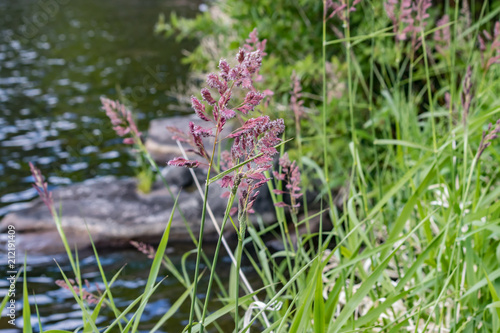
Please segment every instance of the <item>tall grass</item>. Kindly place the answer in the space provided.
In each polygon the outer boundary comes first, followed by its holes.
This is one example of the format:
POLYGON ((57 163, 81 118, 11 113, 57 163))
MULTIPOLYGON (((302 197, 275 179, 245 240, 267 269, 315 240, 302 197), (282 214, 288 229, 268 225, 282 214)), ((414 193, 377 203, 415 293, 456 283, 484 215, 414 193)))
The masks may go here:
MULTIPOLYGON (((320 118, 309 118, 316 133, 298 132, 301 174, 320 183, 315 203, 303 206, 307 210, 300 214, 282 202, 286 184, 277 177, 267 183, 276 211, 276 222, 270 225, 246 223, 246 212, 233 222, 230 212, 239 186, 231 191, 213 261, 209 261, 203 249, 203 227, 207 213, 215 223, 207 200, 210 186, 230 173, 251 164, 255 156, 225 171, 217 164, 219 151, 214 144, 209 160, 209 170, 202 196, 204 200, 199 239, 192 237, 197 255, 195 272, 178 271, 165 254, 171 218, 156 253, 144 292, 124 310, 115 306, 111 287, 118 274, 108 283, 94 246, 98 267, 106 289, 92 311, 84 296, 78 262, 67 242, 57 212, 53 216, 70 259, 77 287, 70 289, 81 310, 83 331, 107 332, 116 327, 122 332, 137 332, 140 328, 141 315, 159 284, 157 280, 161 264, 187 288, 152 331, 159 329, 186 300, 192 300, 186 332, 223 331, 218 323, 229 314, 234 318, 234 332, 400 332, 498 332, 500 328, 498 281, 500 277, 500 208, 498 178, 500 157, 494 141, 500 130, 500 122, 488 128, 488 123, 500 118, 498 65, 485 66, 486 51, 477 49, 478 37, 490 30, 490 58, 497 55, 500 32, 495 33, 493 21, 500 11, 484 2, 481 9, 472 13, 472 25, 467 25, 463 16, 468 14, 458 5, 445 7, 452 20, 447 26, 435 26, 436 14, 429 9, 430 17, 416 23, 405 39, 398 37, 403 27, 387 26, 387 20, 376 17, 385 14, 382 4, 363 1, 347 5, 332 17, 330 3, 324 0, 322 22, 322 102, 309 108, 320 111, 320 118), (347 93, 339 103, 330 103, 327 98, 329 49, 340 45, 343 52, 347 93), (342 152, 332 143, 330 126, 334 126, 337 113, 349 116, 349 123, 342 152), (229 291, 220 281, 218 260, 221 244, 230 253, 232 260, 229 291), (433 34, 447 27, 452 31, 447 54, 436 51, 433 34), (113 310, 114 320, 109 327, 96 327, 95 320, 104 302, 113 310), (238 246, 231 251, 221 232, 228 220, 234 225, 238 238, 238 246), (201 259, 207 264, 210 273, 207 291, 199 288, 201 259), (248 262, 260 280, 252 287, 240 267, 248 262), (344 177, 344 196, 335 200, 332 177, 344 177), (214 311, 208 308, 214 282, 218 283, 220 308, 214 311), (281 250, 271 252, 265 240, 271 234, 283 245, 281 250), (334 37, 326 30, 332 24, 342 24, 344 33, 334 37), (366 25, 351 25, 357 14, 369 18, 366 25), (378 53, 381 48, 392 53, 381 60, 378 53), (333 170, 342 157, 343 170, 333 170), (312 141, 319 153, 306 149, 312 141), (309 224, 319 224, 317 231, 310 231, 309 224), (197 299, 204 292, 205 302, 197 299)), ((138 138, 133 138, 155 171, 160 171, 138 138)), ((288 140, 279 147, 282 155, 294 145, 288 140)), ((65 272, 60 271, 67 285, 72 285, 65 272)), ((25 273, 23 293, 27 293, 25 273)), ((32 331, 27 321, 24 330, 32 331)), ((29 316, 29 307, 25 307, 25 316, 29 316)), ((416 1, 417 8, 426 2, 416 1)))

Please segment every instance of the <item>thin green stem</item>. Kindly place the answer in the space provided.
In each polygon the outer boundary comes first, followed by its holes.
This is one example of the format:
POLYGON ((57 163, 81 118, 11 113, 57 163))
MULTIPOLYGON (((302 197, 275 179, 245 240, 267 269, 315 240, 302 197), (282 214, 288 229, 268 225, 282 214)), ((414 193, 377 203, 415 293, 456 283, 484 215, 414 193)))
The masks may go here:
MULTIPOLYGON (((222 241, 223 233, 225 226, 230 215, 230 211, 233 204, 236 192, 237 191, 233 190, 230 195, 230 197, 227 204, 225 213, 221 227, 221 231, 218 239, 215 252, 208 284, 202 315, 200 322, 200 332, 202 332, 204 327, 203 326, 207 311, 208 303, 210 298, 210 294, 213 282, 213 278, 215 274, 215 268, 217 264, 220 249, 222 241)), ((238 276, 239 274, 239 268, 238 270, 238 276)), ((234 188, 237 189, 237 186, 234 188)), ((206 199, 206 195, 204 199, 206 199)))
POLYGON ((328 160, 326 132, 326 124, 327 120, 326 113, 326 106, 327 102, 326 91, 326 19, 327 7, 326 0, 323 1, 324 6, 323 15, 323 21, 322 32, 323 36, 322 51, 322 66, 323 64, 322 73, 323 86, 322 91, 322 103, 323 101, 322 110, 323 148, 324 162, 324 171, 327 187, 329 182, 328 160))
POLYGON ((331 192, 330 185, 330 181, 328 157, 328 153, 327 148, 328 148, 326 124, 327 122, 327 98, 326 89, 327 91, 326 82, 326 48, 327 44, 326 39, 327 6, 327 1, 323 0, 323 14, 322 37, 322 82, 323 80, 322 89, 322 129, 324 164, 324 172, 326 191, 328 195, 329 205, 333 208, 329 211, 331 220, 335 230, 336 230, 340 227, 337 224, 337 217, 335 213, 333 197, 331 192))
POLYGON ((422 43, 426 77, 427 91, 431 116, 431 122, 433 142, 433 148, 436 153, 437 149, 437 142, 436 127, 435 122, 433 101, 431 87, 429 69, 427 53, 426 47, 426 43, 424 37, 423 30, 422 28, 421 33, 422 43))
MULTIPOLYGON (((202 213, 200 224, 199 237, 197 247, 197 255, 195 267, 194 284, 189 319, 188 328, 188 332, 191 333, 195 306, 196 302, 195 301, 197 293, 199 271, 200 259, 202 255, 202 249, 204 229, 207 208, 208 200, 208 196, 210 175, 214 159, 217 142, 219 132, 219 125, 217 125, 215 138, 211 156, 207 173, 203 200, 202 213)), ((203 321, 204 321, 209 292, 207 292, 207 296, 201 320, 200 329, 200 333, 203 333, 203 321)), ((215 263, 212 267, 212 273, 215 269, 215 263)), ((223 226, 221 230, 221 236, 222 234, 223 226)), ((219 246, 220 239, 218 244, 219 246)))
POLYGON ((240 230, 240 232, 238 235, 238 241, 236 259, 237 263, 236 272, 235 295, 235 333, 239 332, 238 331, 238 327, 239 315, 238 311, 239 305, 238 306, 239 298, 239 293, 240 277, 238 273, 240 271, 241 265, 242 253, 243 245, 244 233, 243 235, 240 230))

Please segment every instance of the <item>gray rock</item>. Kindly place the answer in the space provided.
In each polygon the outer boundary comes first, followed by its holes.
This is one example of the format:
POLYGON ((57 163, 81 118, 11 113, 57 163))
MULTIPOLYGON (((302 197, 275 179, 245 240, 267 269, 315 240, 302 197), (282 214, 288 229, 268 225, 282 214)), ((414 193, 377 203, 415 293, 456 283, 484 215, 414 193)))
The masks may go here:
MULTIPOLYGON (((161 164, 165 164, 170 160, 176 157, 183 156, 177 144, 172 138, 173 133, 166 128, 169 127, 176 127, 185 133, 189 133, 189 122, 191 121, 198 126, 210 127, 211 124, 202 120, 194 114, 190 116, 181 116, 156 119, 151 121, 149 126, 147 138, 145 144, 146 148, 150 153, 154 160, 161 164)), ((221 134, 222 137, 226 137, 232 130, 231 124, 227 124, 221 134)), ((206 147, 213 147, 213 138, 205 138, 204 141, 206 147)), ((188 152, 189 159, 201 159, 198 155, 188 152)), ((183 143, 183 147, 187 152, 190 148, 188 144, 183 143)))
MULTIPOLYGON (((174 201, 162 183, 156 183, 150 193, 142 194, 137 191, 135 179, 118 179, 111 177, 105 177, 70 186, 58 188, 53 191, 54 203, 62 209, 62 225, 68 236, 70 244, 76 244, 80 250, 90 245, 87 228, 96 244, 103 246, 122 246, 132 240, 155 242, 159 241, 172 213, 174 201)), ((56 226, 48 209, 40 199, 35 199, 28 208, 8 214, 0 224, 0 228, 5 229, 9 225, 15 225, 16 233, 23 239, 17 243, 18 248, 35 254, 46 253, 55 253, 64 251, 63 245, 57 232, 56 226)), ((193 183, 191 175, 180 168, 169 168, 165 171, 174 196, 179 195, 178 208, 174 213, 170 233, 169 242, 191 242, 188 226, 196 238, 199 232, 202 207, 202 199, 193 183), (181 218, 180 210, 186 219, 181 218)), ((220 198, 224 190, 214 183, 209 190, 208 202, 219 224, 222 222, 226 206, 226 199, 220 198)), ((274 209, 265 190, 255 206, 255 210, 261 214, 264 222, 269 223, 275 221, 274 209)), ((207 214, 204 232, 204 240, 208 242, 217 241, 218 235, 207 214)), ((205 180, 204 170, 198 170, 197 176, 203 188, 205 180)), ((226 226, 227 233, 235 230, 229 221, 226 226)))

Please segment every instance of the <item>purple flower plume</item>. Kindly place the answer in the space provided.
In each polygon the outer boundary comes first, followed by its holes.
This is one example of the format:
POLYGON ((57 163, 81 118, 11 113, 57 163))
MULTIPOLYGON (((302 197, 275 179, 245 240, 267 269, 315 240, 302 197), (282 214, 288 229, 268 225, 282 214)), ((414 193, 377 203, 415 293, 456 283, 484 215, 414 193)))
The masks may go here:
MULTIPOLYGON (((76 294, 80 294, 80 288, 78 287, 73 279, 67 279, 70 283, 69 287, 68 284, 63 280, 57 280, 56 279, 55 284, 64 289, 69 290, 73 289, 74 290, 76 294)), ((82 288, 81 292, 83 296, 83 299, 87 301, 89 305, 90 304, 98 304, 100 299, 99 297, 89 292, 83 287, 82 288)), ((85 280, 86 287, 90 289, 90 285, 88 281, 89 280, 85 280)))
POLYGON ((280 190, 276 189, 272 191, 276 194, 289 194, 291 203, 289 205, 283 202, 276 203, 276 207, 289 207, 293 213, 297 213, 297 210, 300 205, 297 201, 302 195, 300 186, 301 180, 301 175, 298 167, 295 161, 293 162, 290 161, 287 152, 279 160, 279 164, 281 168, 281 173, 274 171, 273 174, 276 179, 287 182, 286 187, 287 191, 280 190))
MULTIPOLYGON (((257 28, 253 28, 255 29, 249 34, 249 38, 247 39, 246 40, 246 44, 244 44, 244 47, 248 53, 249 52, 260 51, 262 57, 267 55, 265 51, 267 40, 265 39, 261 41, 258 37, 258 33, 257 28)), ((262 75, 259 74, 259 70, 257 70, 254 76, 253 80, 254 82, 258 82, 262 81, 262 75)))
POLYGON ((434 36, 435 46, 437 51, 442 54, 446 53, 450 46, 451 39, 451 35, 449 23, 449 17, 447 14, 437 21, 437 28, 439 29, 434 32, 434 36))
POLYGON ((482 37, 481 34, 478 35, 479 47, 481 54, 481 58, 483 62, 483 67, 485 71, 488 71, 491 65, 500 62, 500 21, 496 21, 494 28, 493 37, 489 32, 484 29, 482 37))
POLYGON ((303 106, 304 102, 305 101, 301 100, 302 94, 302 87, 300 81, 300 80, 296 74, 293 70, 292 77, 292 88, 290 100, 290 104, 293 112, 295 116, 295 120, 297 124, 304 115, 304 111, 303 106))
POLYGON ((500 119, 498 120, 497 120, 494 127, 491 123, 489 125, 487 131, 483 131, 483 133, 481 141, 478 149, 477 156, 478 160, 482 154, 491 144, 494 139, 498 138, 498 134, 500 133, 500 119))
POLYGON ((464 79, 462 95, 463 117, 464 126, 468 117, 469 112, 473 95, 472 90, 473 83, 472 82, 472 70, 471 66, 468 66, 466 74, 464 79))
MULTIPOLYGON (((209 73, 206 80, 207 86, 201 90, 202 101, 194 96, 191 99, 192 103, 192 107, 198 117, 211 125, 207 128, 190 123, 189 130, 189 139, 179 133, 175 132, 175 138, 190 143, 193 148, 195 153, 202 157, 210 163, 212 157, 209 155, 202 139, 203 137, 214 136, 217 142, 220 138, 218 137, 228 120, 236 117, 236 110, 245 115, 254 110, 260 103, 265 95, 257 91, 253 85, 253 78, 260 68, 262 60, 262 53, 265 43, 259 43, 259 49, 255 51, 247 51, 240 49, 236 56, 236 65, 231 67, 227 61, 223 59, 219 62, 219 73, 209 73), (232 101, 233 97, 233 90, 237 87, 244 90, 249 90, 243 102, 238 105, 233 105, 232 101)), ((190 167, 196 167, 200 164, 190 163, 176 159, 171 161, 170 165, 190 167)), ((250 38, 255 41, 256 35, 256 31, 250 38)))
POLYGON ((138 143, 135 141, 140 140, 141 132, 139 132, 134 120, 133 121, 132 112, 129 110, 122 104, 118 101, 114 101, 107 98, 101 97, 101 101, 103 109, 111 121, 113 128, 118 135, 122 137, 127 136, 123 141, 126 144, 131 144, 138 143))
POLYGON ((199 161, 187 160, 183 158, 179 157, 176 157, 168 162, 168 165, 173 166, 177 166, 191 168, 195 168, 199 166, 200 164, 200 162, 199 161))
MULTIPOLYGON (((339 1, 328 0, 326 3, 327 9, 331 9, 333 11, 328 15, 328 19, 332 18, 336 16, 341 20, 344 21, 348 21, 348 18, 346 14, 346 10, 348 5, 346 0, 337 0, 339 1)), ((356 5, 360 3, 362 1, 360 0, 355 0, 350 4, 349 11, 349 12, 353 12, 356 11, 356 5)))
MULTIPOLYGON (((201 90, 201 100, 195 97, 191 99, 193 109, 199 118, 210 124, 207 128, 190 123, 188 136, 184 135, 177 130, 173 131, 176 138, 189 143, 197 154, 207 160, 210 166, 214 158, 207 153, 214 150, 205 148, 202 138, 210 136, 215 137, 214 144, 220 143, 223 138, 219 137, 226 123, 237 115, 240 120, 252 112, 263 100, 267 96, 273 95, 268 89, 261 93, 253 86, 258 79, 266 42, 258 40, 257 30, 253 30, 244 47, 237 52, 235 59, 235 65, 231 66, 228 61, 221 59, 219 63, 219 73, 209 73, 206 82, 207 86, 201 90), (235 103, 236 89, 246 91, 243 101, 235 103)), ((258 194, 257 189, 269 180, 264 174, 272 165, 272 156, 277 153, 275 146, 282 142, 280 137, 284 130, 284 119, 272 120, 267 116, 261 116, 244 121, 242 125, 224 139, 233 140, 230 152, 225 151, 221 152, 221 170, 226 170, 246 161, 252 160, 220 179, 220 185, 231 190, 224 195, 232 194, 239 196, 239 218, 243 219, 243 214, 252 213, 252 208, 258 194)), ((178 157, 168 162, 169 165, 193 168, 200 166, 200 162, 178 157)))
POLYGON ((262 56, 266 56, 265 49, 267 41, 266 39, 260 41, 258 37, 258 33, 257 28, 253 28, 255 29, 249 34, 249 38, 245 40, 247 44, 244 44, 244 48, 249 52, 254 52, 252 51, 258 50, 261 52, 262 56))
POLYGON ((56 212, 52 195, 52 192, 49 192, 47 182, 45 182, 41 171, 30 162, 29 163, 30 169, 34 180, 34 184, 32 184, 35 189, 44 203, 49 209, 52 215, 55 216, 56 212))
POLYGON ((414 53, 421 45, 421 38, 420 33, 423 31, 427 24, 426 19, 430 16, 427 12, 431 5, 431 0, 386 0, 384 3, 384 8, 388 17, 391 19, 393 26, 393 30, 395 34, 396 42, 404 41, 408 39, 408 36, 411 36, 411 48, 414 53))

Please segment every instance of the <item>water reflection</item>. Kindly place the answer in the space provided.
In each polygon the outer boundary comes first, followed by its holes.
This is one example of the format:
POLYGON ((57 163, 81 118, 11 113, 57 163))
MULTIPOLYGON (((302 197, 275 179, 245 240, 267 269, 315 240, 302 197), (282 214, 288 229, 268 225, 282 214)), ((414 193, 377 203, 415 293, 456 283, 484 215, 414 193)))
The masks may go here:
POLYGON ((99 96, 117 97, 117 83, 136 108, 139 126, 143 131, 152 117, 174 114, 168 106, 177 103, 164 92, 185 76, 186 68, 180 65, 181 50, 193 48, 188 44, 177 44, 173 39, 167 40, 153 34, 153 28, 160 11, 168 15, 173 10, 183 16, 193 16, 198 10, 200 1, 138 0, 71 0, 36 1, 32 0, 0 0, 1 19, 0 24, 0 216, 11 210, 23 207, 22 202, 32 198, 35 194, 30 188, 28 161, 35 162, 53 185, 61 185, 110 174, 120 176, 133 174, 129 163, 132 159, 109 126, 104 113, 99 111, 99 96))

